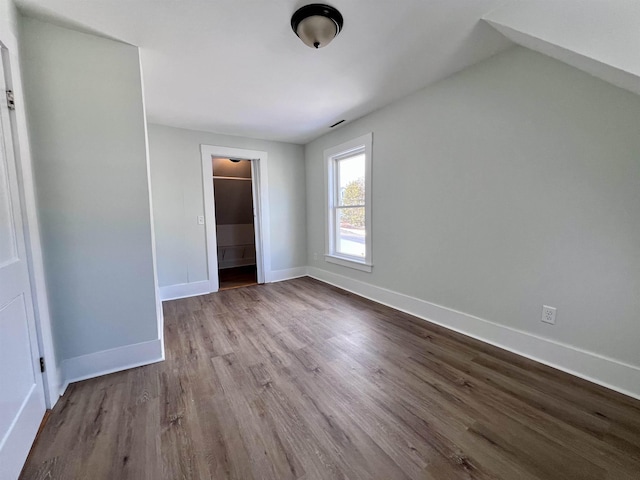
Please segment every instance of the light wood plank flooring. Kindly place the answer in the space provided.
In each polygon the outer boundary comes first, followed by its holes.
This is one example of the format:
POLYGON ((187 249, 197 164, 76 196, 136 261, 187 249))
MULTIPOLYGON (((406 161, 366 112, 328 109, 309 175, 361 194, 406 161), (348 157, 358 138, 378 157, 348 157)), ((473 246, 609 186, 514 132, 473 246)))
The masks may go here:
POLYGON ((547 479, 585 479, 636 480, 640 478, 640 402, 307 278, 282 283, 250 287, 165 303, 166 362, 73 384, 54 409, 31 454, 21 478, 101 480, 254 479, 497 479, 520 480, 547 479))

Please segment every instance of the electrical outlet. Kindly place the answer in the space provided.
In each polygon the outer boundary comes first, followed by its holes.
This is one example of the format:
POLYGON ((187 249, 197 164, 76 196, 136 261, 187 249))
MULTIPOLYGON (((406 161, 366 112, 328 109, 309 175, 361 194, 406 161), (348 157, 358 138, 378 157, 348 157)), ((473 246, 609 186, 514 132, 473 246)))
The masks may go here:
POLYGON ((197 221, 198 225, 204 225, 205 223, 205 217, 203 216, 197 216, 197 221))
POLYGON ((545 323, 551 324, 555 324, 556 322, 556 308, 544 305, 543 304, 542 312, 542 316, 541 321, 545 323))
POLYGON ((316 252, 314 252, 313 257, 314 261, 317 261, 318 259, 318 253, 316 252))

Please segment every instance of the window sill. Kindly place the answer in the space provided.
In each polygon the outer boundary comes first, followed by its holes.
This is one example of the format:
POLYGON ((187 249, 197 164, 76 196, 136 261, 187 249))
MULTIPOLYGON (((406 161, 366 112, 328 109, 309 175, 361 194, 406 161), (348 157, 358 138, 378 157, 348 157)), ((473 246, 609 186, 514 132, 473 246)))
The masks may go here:
POLYGON ((372 272, 373 265, 363 262, 361 262, 347 258, 329 254, 325 254, 325 261, 346 267, 366 272, 372 272))

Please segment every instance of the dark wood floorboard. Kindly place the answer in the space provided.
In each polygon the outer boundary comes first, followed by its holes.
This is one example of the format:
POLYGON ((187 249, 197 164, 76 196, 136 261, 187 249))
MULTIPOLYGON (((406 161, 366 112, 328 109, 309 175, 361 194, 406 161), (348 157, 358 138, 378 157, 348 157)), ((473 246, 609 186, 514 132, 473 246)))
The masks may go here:
POLYGON ((640 402, 306 277, 281 283, 249 287, 164 303, 166 355, 164 362, 73 384, 59 401, 34 446, 21 478, 32 480, 56 479, 123 480, 233 479, 318 480, 338 479, 619 480, 640 479, 640 402))

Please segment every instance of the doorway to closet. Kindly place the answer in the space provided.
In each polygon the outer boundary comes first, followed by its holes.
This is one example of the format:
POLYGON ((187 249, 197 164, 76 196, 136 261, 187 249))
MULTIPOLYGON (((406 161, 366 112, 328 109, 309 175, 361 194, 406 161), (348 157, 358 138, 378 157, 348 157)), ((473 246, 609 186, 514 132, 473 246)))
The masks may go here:
POLYGON ((255 283, 261 284, 271 282, 269 193, 268 186, 267 152, 262 151, 201 144, 204 202, 204 218, 206 242, 209 292, 217 292, 220 286, 219 275, 225 276, 235 272, 230 269, 255 266, 256 278, 255 283), (251 205, 251 219, 246 215, 247 208, 240 218, 230 219, 228 213, 247 203, 251 205), (232 193, 225 195, 225 184, 244 184, 244 193, 232 193), (251 192, 251 202, 247 200, 246 191, 251 192), (218 248, 218 236, 220 236, 221 248, 218 248), (214 163, 216 170, 214 179, 214 163), (218 166, 224 167, 221 171, 218 166))
POLYGON ((257 273, 253 194, 253 183, 251 161, 247 159, 213 157, 212 161, 216 231, 219 286, 220 290, 243 287, 257 284, 257 273))

